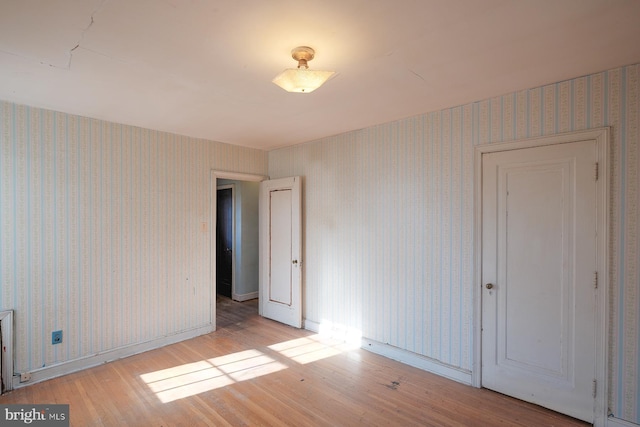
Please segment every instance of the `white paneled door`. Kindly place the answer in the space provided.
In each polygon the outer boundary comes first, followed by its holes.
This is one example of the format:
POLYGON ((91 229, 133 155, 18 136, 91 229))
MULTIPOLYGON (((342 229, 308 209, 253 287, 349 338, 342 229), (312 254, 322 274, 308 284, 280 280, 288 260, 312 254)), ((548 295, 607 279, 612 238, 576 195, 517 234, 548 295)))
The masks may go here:
POLYGON ((298 328, 302 327, 301 252, 301 192, 300 177, 293 177, 260 182, 260 284, 260 315, 298 328))
POLYGON ((596 171, 597 151, 596 142, 592 140, 488 153, 482 155, 482 352, 481 386, 528 401, 589 422, 594 420, 596 353, 596 208, 596 171))

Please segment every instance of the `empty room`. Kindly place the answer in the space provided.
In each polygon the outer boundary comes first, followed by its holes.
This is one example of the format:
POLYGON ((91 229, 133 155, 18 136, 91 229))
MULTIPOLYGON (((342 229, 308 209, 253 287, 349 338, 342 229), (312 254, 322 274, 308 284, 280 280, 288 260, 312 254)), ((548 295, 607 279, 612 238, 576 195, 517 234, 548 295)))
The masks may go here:
POLYGON ((171 0, 0 0, 0 425, 193 426, 499 425, 640 427, 640 2, 636 0, 398 0, 347 1, 171 0))

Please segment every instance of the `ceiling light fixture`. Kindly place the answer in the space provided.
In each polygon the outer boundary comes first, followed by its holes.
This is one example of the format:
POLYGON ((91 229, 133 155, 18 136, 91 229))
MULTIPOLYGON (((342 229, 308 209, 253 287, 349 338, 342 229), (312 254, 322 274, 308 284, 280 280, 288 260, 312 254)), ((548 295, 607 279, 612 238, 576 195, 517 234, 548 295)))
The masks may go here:
POLYGON ((308 62, 314 58, 315 52, 312 48, 305 46, 301 46, 293 49, 291 52, 292 57, 298 62, 298 67, 295 69, 292 68, 286 69, 272 80, 272 82, 289 92, 309 93, 316 89, 325 83, 336 72, 330 71, 309 70, 308 62))

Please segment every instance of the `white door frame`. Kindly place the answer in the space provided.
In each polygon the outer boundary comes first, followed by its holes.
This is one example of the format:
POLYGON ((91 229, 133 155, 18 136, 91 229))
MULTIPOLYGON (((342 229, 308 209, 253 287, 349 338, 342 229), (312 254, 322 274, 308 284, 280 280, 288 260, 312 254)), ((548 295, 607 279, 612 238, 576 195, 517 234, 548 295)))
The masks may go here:
POLYGON ((482 344, 481 339, 482 287, 482 154, 518 149, 589 140, 595 140, 597 144, 598 170, 598 178, 596 182, 597 202, 597 256, 598 286, 600 290, 596 297, 595 329, 596 345, 596 370, 595 375, 597 383, 594 426, 605 426, 608 413, 608 391, 607 376, 609 338, 607 334, 608 329, 609 271, 608 259, 609 231, 609 128, 605 127, 589 130, 565 133, 549 136, 525 139, 517 141, 484 145, 475 147, 474 160, 475 177, 474 194, 474 247, 475 253, 473 291, 473 362, 471 378, 473 387, 481 387, 481 373, 482 365, 481 356, 482 344))
POLYGON ((209 288, 210 308, 210 322, 212 327, 212 331, 216 331, 216 254, 216 245, 217 197, 217 179, 226 179, 242 181, 260 182, 269 178, 265 175, 259 175, 249 174, 227 171, 215 170, 211 170, 210 175, 210 224, 209 228, 210 236, 210 284, 209 288))

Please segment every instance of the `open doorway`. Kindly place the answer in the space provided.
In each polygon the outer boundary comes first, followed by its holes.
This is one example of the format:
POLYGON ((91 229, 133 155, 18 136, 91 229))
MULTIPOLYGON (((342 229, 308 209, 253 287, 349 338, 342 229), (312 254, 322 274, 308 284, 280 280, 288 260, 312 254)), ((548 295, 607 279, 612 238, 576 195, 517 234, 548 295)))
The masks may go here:
POLYGON ((218 322, 218 312, 228 318, 229 311, 242 312, 247 310, 238 310, 238 303, 254 307, 253 311, 257 312, 259 277, 259 241, 258 224, 259 184, 268 177, 228 172, 212 171, 211 180, 212 184, 211 211, 212 234, 211 257, 213 295, 212 308, 212 322, 215 327, 218 322))
POLYGON ((216 213, 216 255, 215 259, 216 265, 216 294, 228 298, 232 298, 233 294, 233 256, 235 251, 234 238, 235 212, 234 201, 234 194, 235 184, 218 185, 217 190, 216 213))

